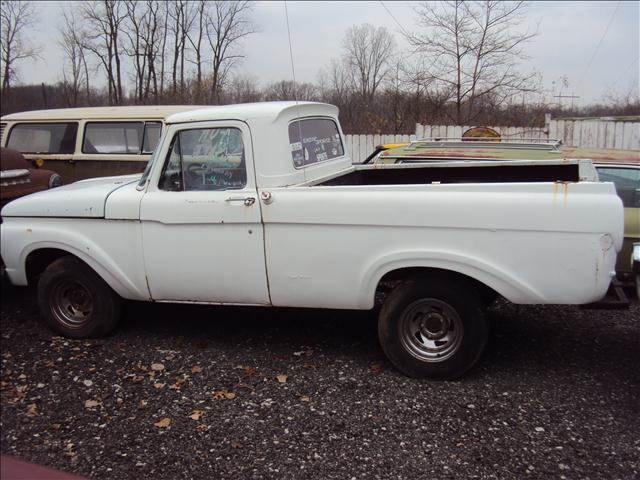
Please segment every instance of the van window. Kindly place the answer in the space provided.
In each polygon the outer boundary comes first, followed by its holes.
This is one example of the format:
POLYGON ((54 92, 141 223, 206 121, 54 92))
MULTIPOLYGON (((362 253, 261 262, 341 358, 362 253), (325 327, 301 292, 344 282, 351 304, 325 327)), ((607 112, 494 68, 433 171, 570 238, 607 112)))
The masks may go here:
POLYGON ((309 118, 292 122, 289 126, 289 139, 292 158, 295 168, 332 159, 345 155, 337 125, 333 120, 326 118, 309 118))
POLYGON ((82 151, 89 154, 140 154, 141 152, 144 126, 144 122, 88 122, 85 127, 85 132, 82 151))
POLYGON ((146 122, 145 127, 143 145, 142 149, 143 153, 152 153, 157 146, 160 138, 162 127, 162 122, 146 122))
POLYGON ((78 124, 75 121, 66 123, 23 123, 17 124, 11 128, 6 147, 25 153, 74 154, 78 124))

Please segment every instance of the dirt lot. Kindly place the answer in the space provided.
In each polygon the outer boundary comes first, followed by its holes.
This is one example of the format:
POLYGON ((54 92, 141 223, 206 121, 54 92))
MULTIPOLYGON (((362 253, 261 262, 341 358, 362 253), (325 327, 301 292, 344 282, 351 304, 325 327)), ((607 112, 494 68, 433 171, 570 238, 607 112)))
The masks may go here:
POLYGON ((522 307, 500 302, 489 311, 493 335, 479 366, 460 382, 415 381, 398 374, 385 360, 377 342, 373 313, 259 309, 239 309, 129 304, 121 329, 111 338, 91 341, 72 341, 54 336, 39 322, 32 292, 21 289, 3 290, 1 328, 2 339, 1 452, 96 479, 258 478, 379 479, 400 478, 541 478, 640 479, 640 307, 624 312, 584 311, 571 307, 522 307))

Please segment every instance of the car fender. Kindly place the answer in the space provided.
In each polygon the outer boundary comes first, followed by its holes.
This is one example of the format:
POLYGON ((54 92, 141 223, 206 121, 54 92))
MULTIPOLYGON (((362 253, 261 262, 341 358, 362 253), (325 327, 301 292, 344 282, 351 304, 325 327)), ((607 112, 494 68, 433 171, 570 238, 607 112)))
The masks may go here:
POLYGON ((444 250, 434 251, 401 251, 391 252, 377 259, 369 265, 362 275, 361 287, 359 295, 359 304, 364 308, 370 308, 373 303, 377 287, 383 276, 396 270, 407 268, 434 268, 454 272, 465 275, 491 288, 504 297, 515 303, 523 302, 530 303, 536 303, 537 298, 540 303, 544 303, 544 296, 516 273, 507 271, 476 257, 471 257, 444 250))
POLYGON ((150 296, 145 284, 143 272, 140 279, 133 278, 132 272, 139 271, 136 267, 127 273, 122 267, 123 262, 119 262, 96 242, 94 238, 77 231, 72 231, 47 225, 39 225, 33 228, 26 228, 6 221, 3 225, 3 258, 10 259, 17 259, 17 264, 7 263, 7 272, 12 282, 17 285, 28 285, 26 267, 27 258, 32 252, 42 249, 55 249, 64 251, 77 257, 83 261, 97 273, 109 286, 123 298, 141 300, 149 300, 150 296))

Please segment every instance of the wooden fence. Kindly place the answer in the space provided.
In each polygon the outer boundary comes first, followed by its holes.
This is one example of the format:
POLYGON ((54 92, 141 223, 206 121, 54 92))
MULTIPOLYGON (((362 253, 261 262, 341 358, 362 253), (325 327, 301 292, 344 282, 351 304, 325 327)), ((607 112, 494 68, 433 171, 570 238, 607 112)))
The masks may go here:
POLYGON ((412 141, 416 139, 416 135, 345 135, 347 153, 348 152, 351 156, 352 162, 361 162, 367 158, 374 150, 377 145, 388 143, 399 143, 412 141))
POLYGON ((564 145, 585 148, 610 148, 630 150, 640 150, 640 120, 620 120, 613 117, 594 118, 551 119, 547 120, 548 130, 548 138, 562 140, 564 145))
MULTIPOLYGON (((567 146, 586 148, 610 148, 630 150, 640 150, 640 120, 627 118, 623 120, 614 117, 586 118, 554 119, 547 115, 544 128, 512 127, 489 126, 498 132, 504 138, 514 140, 534 139, 539 140, 560 140, 567 146)), ((459 138, 471 126, 435 125, 428 125, 416 124, 415 135, 346 135, 346 147, 354 162, 361 162, 371 154, 376 146, 385 143, 395 143, 408 142, 416 139, 431 138, 459 138)))

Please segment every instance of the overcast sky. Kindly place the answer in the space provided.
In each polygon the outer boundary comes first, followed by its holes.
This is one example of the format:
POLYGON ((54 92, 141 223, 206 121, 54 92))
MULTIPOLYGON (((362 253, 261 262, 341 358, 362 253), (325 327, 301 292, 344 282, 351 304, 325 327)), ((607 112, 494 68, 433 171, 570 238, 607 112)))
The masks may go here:
MULTIPOLYGON (((529 5, 526 28, 539 31, 540 35, 529 44, 526 50, 530 58, 521 66, 525 70, 536 70, 542 73, 545 85, 550 91, 554 80, 558 91, 558 78, 567 75, 570 88, 561 93, 581 95, 580 104, 600 100, 609 90, 626 91, 632 88, 638 89, 640 73, 640 2, 634 1, 610 2, 533 2, 529 5), (601 48, 595 49, 602 38, 601 48), (611 19, 606 35, 602 37, 611 19)), ((288 8, 297 81, 316 81, 319 69, 332 58, 340 56, 343 35, 346 29, 353 24, 368 23, 387 26, 396 36, 400 55, 407 52, 406 43, 402 40, 399 29, 380 2, 308 2, 288 1, 288 8)), ((252 17, 260 32, 246 39, 244 43, 245 60, 238 71, 254 76, 263 85, 272 81, 292 78, 286 25, 284 2, 255 2, 252 17)), ((66 2, 37 2, 39 22, 30 38, 43 48, 41 60, 20 64, 19 72, 21 83, 52 82, 61 79, 62 54, 56 43, 61 19, 61 5, 66 2)), ((413 30, 416 2, 387 1, 383 3, 407 30, 413 30)))

